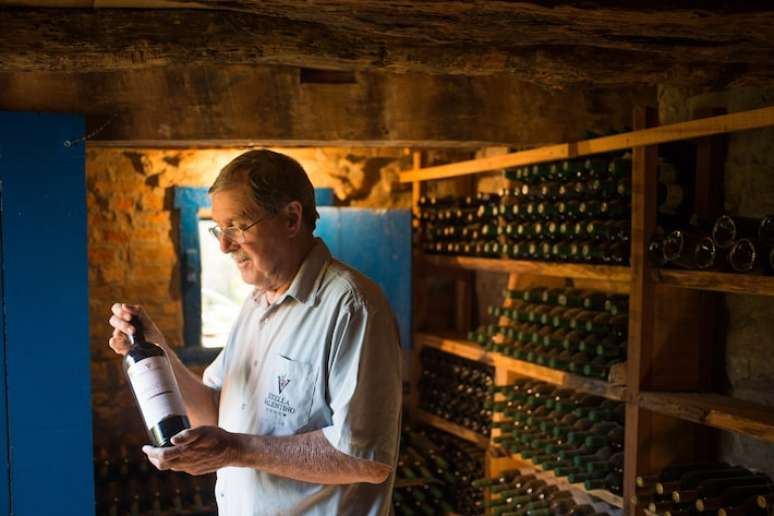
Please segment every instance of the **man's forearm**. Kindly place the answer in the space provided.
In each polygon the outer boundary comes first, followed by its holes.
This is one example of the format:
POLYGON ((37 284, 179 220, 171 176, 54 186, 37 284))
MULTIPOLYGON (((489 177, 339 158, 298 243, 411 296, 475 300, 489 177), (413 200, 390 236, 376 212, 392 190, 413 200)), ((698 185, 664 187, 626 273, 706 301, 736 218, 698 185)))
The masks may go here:
POLYGON ((218 402, 217 398, 218 392, 204 384, 199 377, 189 370, 169 346, 164 344, 163 348, 168 356, 182 395, 192 426, 217 425, 218 419, 218 402))
POLYGON ((378 484, 386 480, 391 470, 390 466, 373 461, 353 457, 337 450, 328 441, 320 430, 309 433, 280 437, 237 434, 239 443, 234 465, 238 467, 246 467, 297 480, 322 484, 347 484, 363 482, 378 484))

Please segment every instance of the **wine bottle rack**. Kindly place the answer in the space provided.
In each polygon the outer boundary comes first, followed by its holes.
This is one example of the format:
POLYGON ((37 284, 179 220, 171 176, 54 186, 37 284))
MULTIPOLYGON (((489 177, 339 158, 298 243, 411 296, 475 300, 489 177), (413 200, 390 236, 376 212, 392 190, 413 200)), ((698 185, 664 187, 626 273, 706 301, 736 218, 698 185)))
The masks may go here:
MULTIPOLYGON (((635 109, 632 132, 437 166, 421 168, 421 155, 415 153, 413 169, 400 173, 400 182, 412 183, 415 215, 419 213, 418 203, 426 181, 463 177, 505 169, 625 150, 632 150, 631 246, 629 266, 589 265, 415 253, 415 265, 421 276, 444 274, 451 270, 507 272, 511 289, 544 281, 553 286, 573 286, 630 294, 630 315, 625 373, 617 372, 615 382, 603 382, 556 371, 488 351, 462 337, 463 327, 453 334, 415 333, 415 348, 429 346, 495 366, 495 384, 502 384, 515 377, 525 376, 626 402, 626 449, 623 504, 625 514, 635 514, 637 509, 631 502, 637 475, 654 472, 676 460, 690 460, 697 447, 696 424, 774 441, 774 409, 712 393, 711 359, 715 344, 720 300, 714 292, 774 296, 774 276, 654 268, 648 261, 648 245, 656 229, 658 144, 690 139, 697 146, 695 211, 707 220, 717 216, 723 207, 718 169, 724 162, 713 158, 727 133, 774 126, 774 106, 760 109, 658 126, 653 110, 635 109)), ((464 276, 457 272, 458 284, 464 276)))
POLYGON ((614 400, 626 401, 625 374, 625 365, 618 367, 616 371, 612 376, 614 383, 584 377, 504 356, 495 352, 488 352, 478 344, 450 335, 441 335, 418 333, 414 337, 414 344, 418 347, 432 347, 455 355, 493 365, 497 368, 546 382, 614 400))

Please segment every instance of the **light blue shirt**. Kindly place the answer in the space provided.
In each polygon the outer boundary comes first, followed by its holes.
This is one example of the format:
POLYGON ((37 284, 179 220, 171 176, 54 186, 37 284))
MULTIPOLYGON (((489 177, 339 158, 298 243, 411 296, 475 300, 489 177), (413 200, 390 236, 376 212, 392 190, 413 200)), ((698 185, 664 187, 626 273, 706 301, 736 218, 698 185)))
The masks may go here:
MULTIPOLYGON (((323 242, 318 239, 286 292, 269 306, 262 291, 257 291, 246 300, 225 347, 202 376, 206 384, 220 391, 219 426, 232 432, 271 436, 291 435, 320 430, 334 448, 350 456, 377 461, 395 467, 398 453, 401 397, 400 348, 396 321, 388 302, 380 288, 371 280, 333 258, 323 242)), ((281 477, 248 468, 228 467, 218 471, 216 494, 220 516, 277 515, 386 515, 391 513, 391 494, 395 472, 382 484, 321 485, 281 477)))

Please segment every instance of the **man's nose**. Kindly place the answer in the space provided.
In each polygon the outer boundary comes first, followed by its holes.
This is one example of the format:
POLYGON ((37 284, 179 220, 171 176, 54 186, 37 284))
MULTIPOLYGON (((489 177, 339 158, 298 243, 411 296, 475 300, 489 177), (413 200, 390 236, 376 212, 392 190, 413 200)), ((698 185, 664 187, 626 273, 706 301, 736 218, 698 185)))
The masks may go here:
POLYGON ((237 244, 230 239, 222 235, 219 239, 220 250, 224 253, 232 252, 238 248, 238 244, 237 244))

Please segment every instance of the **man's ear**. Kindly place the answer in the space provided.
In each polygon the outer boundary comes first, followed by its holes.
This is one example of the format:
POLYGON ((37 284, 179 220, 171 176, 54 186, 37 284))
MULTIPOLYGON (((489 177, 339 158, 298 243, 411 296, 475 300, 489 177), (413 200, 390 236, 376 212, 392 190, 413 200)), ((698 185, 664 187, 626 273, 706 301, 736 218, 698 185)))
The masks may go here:
POLYGON ((295 237, 299 232, 303 225, 303 208, 299 201, 291 201, 285 206, 286 222, 288 232, 288 236, 291 238, 295 237))

